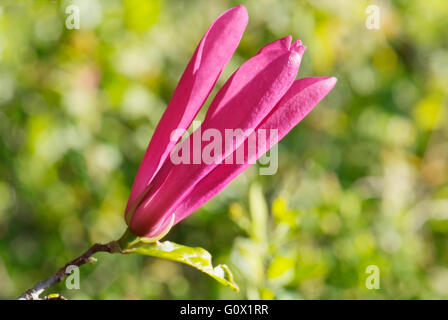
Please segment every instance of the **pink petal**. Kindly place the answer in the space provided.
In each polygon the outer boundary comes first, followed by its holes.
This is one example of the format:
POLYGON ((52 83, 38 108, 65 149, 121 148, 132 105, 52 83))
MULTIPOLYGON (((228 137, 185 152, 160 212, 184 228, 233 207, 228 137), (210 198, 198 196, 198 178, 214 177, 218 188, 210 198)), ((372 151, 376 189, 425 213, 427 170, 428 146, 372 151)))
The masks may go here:
POLYGON ((154 133, 138 170, 131 192, 126 209, 126 218, 131 210, 138 202, 139 198, 162 166, 177 141, 170 141, 170 133, 177 128, 188 128, 209 95, 223 69, 232 56, 240 41, 248 21, 248 16, 245 7, 241 5, 228 10, 215 20, 202 39, 179 82, 175 90, 167 108, 160 121, 154 133))
MULTIPOLYGON (((278 139, 275 141, 268 141, 265 150, 268 150, 279 141, 293 128, 330 92, 338 80, 334 77, 316 78, 312 78, 306 78, 295 81, 289 90, 275 108, 270 115, 266 117, 257 129, 278 129, 278 139)), ((221 164, 210 173, 195 186, 190 193, 173 212, 175 213, 175 224, 193 212, 218 193, 242 172, 259 158, 263 154, 254 154, 251 159, 247 155, 243 164, 221 164)))
MULTIPOLYGON (((291 45, 291 36, 276 41, 266 46, 255 56, 240 67, 230 78, 217 94, 211 105, 201 128, 204 131, 210 128, 216 129, 224 136, 225 129, 239 128, 245 130, 256 128, 292 85, 298 71, 302 55, 305 49, 299 41, 291 45)), ((171 217, 173 208, 190 192, 194 185, 209 173, 217 164, 187 164, 175 165, 168 159, 154 180, 152 189, 136 210, 131 220, 130 226, 134 233, 151 237, 159 233, 171 217)), ((245 136, 236 139, 233 147, 223 151, 222 159, 228 156, 236 148, 244 142, 245 136)), ((195 136, 194 132, 189 138, 195 136)))

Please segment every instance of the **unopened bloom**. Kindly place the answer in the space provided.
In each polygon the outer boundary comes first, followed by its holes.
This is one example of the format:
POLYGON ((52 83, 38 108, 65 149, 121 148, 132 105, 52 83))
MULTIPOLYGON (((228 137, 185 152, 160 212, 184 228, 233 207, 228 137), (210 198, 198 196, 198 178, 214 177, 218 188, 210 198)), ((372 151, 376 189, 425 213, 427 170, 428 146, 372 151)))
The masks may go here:
MULTIPOLYGON (((222 70, 230 59, 237 47, 248 21, 246 9, 241 5, 224 12, 210 27, 200 42, 177 87, 167 108, 158 125, 146 151, 134 182, 126 210, 126 221, 131 231, 141 237, 154 238, 163 233, 171 224, 175 224, 182 220, 219 192, 239 174, 279 141, 310 112, 313 107, 330 92, 336 82, 336 78, 307 78, 295 80, 305 48, 300 41, 291 42, 291 37, 280 39, 265 46, 254 56, 237 69, 220 90, 210 105, 200 129, 204 131, 211 129, 225 137, 225 129, 239 129, 250 134, 235 137, 231 146, 223 146, 223 152, 211 163, 185 163, 175 164, 170 160, 169 156, 178 141, 171 139, 173 130, 188 128, 207 98, 215 84, 222 70), (250 139, 258 130, 276 130, 277 134, 257 146, 256 152, 247 152, 250 139), (225 161, 234 158, 237 153, 244 154, 244 162, 225 161)), ((195 133, 179 144, 185 144, 195 133)), ((206 144, 200 148, 207 148, 206 144)))

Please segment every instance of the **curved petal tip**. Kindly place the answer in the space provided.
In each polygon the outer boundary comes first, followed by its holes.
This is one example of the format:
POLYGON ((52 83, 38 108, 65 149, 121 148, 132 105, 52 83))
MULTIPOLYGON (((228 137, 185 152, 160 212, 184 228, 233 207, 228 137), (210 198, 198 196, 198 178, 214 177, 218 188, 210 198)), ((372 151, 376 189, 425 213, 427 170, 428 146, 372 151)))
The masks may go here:
POLYGON ((248 21, 248 14, 247 10, 244 5, 239 5, 234 7, 233 7, 224 12, 223 15, 228 14, 233 14, 237 16, 237 20, 238 18, 241 22, 245 22, 246 25, 248 21))
POLYGON ((327 85, 328 90, 330 91, 336 84, 338 80, 336 77, 324 77, 323 80, 327 85))
POLYGON ((301 61, 303 55, 306 49, 306 45, 305 47, 300 40, 297 40, 291 45, 290 50, 290 55, 289 60, 291 63, 299 65, 301 61))

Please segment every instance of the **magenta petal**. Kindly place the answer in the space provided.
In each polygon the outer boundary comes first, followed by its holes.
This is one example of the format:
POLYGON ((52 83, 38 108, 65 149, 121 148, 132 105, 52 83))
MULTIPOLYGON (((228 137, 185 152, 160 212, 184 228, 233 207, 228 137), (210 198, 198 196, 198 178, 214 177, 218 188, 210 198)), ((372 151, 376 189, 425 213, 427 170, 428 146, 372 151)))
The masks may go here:
POLYGON ((179 82, 175 90, 167 108, 160 121, 152 137, 135 178, 126 209, 126 215, 131 211, 137 200, 142 194, 167 158, 176 141, 170 141, 170 134, 175 129, 187 129, 206 100, 225 66, 232 56, 240 41, 248 21, 247 11, 244 6, 238 6, 228 10, 215 20, 202 39, 179 82))
POLYGON ((291 45, 292 36, 290 36, 277 40, 263 47, 258 53, 239 68, 229 79, 215 97, 206 115, 202 129, 211 128, 216 128, 223 127, 224 123, 226 128, 244 128, 238 125, 240 123, 248 128, 253 128, 253 124, 259 122, 273 107, 272 101, 278 101, 291 85, 297 74, 300 65, 301 59, 306 47, 302 46, 300 41, 296 41, 291 45), (212 121, 217 117, 217 121, 212 121))
MULTIPOLYGON (((307 115, 332 89, 338 80, 333 77, 328 77, 322 78, 313 77, 296 80, 289 90, 275 108, 270 115, 266 117, 257 129, 278 129, 278 141, 268 141, 266 148, 268 150, 279 141, 307 115)), ((245 163, 240 165, 236 164, 221 164, 210 173, 195 186, 174 212, 176 216, 175 224, 193 212, 218 193, 243 171, 259 158, 262 154, 252 155, 257 158, 253 159, 248 158, 246 153, 245 163)))
MULTIPOLYGON (((270 112, 291 86, 297 74, 304 49, 300 42, 296 42, 291 45, 291 36, 276 41, 266 46, 255 56, 242 65, 229 79, 217 94, 210 107, 201 129, 205 131, 210 128, 218 130, 224 138, 225 129, 234 129, 238 128, 244 131, 255 129, 270 112)), ((154 184, 150 193, 140 204, 133 215, 130 226, 134 233, 151 237, 158 234, 171 217, 173 208, 189 194, 194 185, 215 168, 218 164, 187 164, 173 165, 169 159, 154 180, 154 184)), ((222 160, 233 152, 245 140, 244 136, 236 138, 234 147, 227 150, 223 148, 222 160)))

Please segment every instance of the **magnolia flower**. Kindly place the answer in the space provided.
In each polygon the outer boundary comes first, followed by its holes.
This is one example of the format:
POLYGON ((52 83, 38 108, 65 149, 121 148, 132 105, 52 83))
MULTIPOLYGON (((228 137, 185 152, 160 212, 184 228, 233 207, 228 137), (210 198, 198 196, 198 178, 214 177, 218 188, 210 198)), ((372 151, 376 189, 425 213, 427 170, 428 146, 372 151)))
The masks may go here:
MULTIPOLYGON (((202 125, 186 139, 179 143, 180 136, 173 137, 173 132, 179 129, 186 130, 190 125, 212 90, 223 69, 232 56, 238 45, 248 21, 247 11, 242 5, 228 10, 215 20, 204 35, 178 84, 149 144, 140 166, 133 185, 126 209, 125 218, 131 232, 140 237, 155 239, 164 235, 169 228, 185 218, 218 193, 237 176, 279 141, 312 110, 315 105, 329 93, 336 83, 336 79, 332 77, 295 79, 306 47, 299 41, 293 42, 290 36, 273 42, 265 46, 252 58, 238 68, 219 91, 209 107, 202 125), (230 146, 223 142, 223 152, 216 155, 213 162, 189 163, 174 164, 169 154, 186 146, 194 137, 197 130, 211 130, 224 136, 225 129, 240 129, 246 134, 235 136, 230 146), (261 130, 273 130, 278 133, 266 140, 257 143, 255 152, 250 152, 249 141, 261 130), (236 154, 244 154, 244 162, 232 161, 236 154)), ((209 145, 200 146, 199 154, 209 145)))

